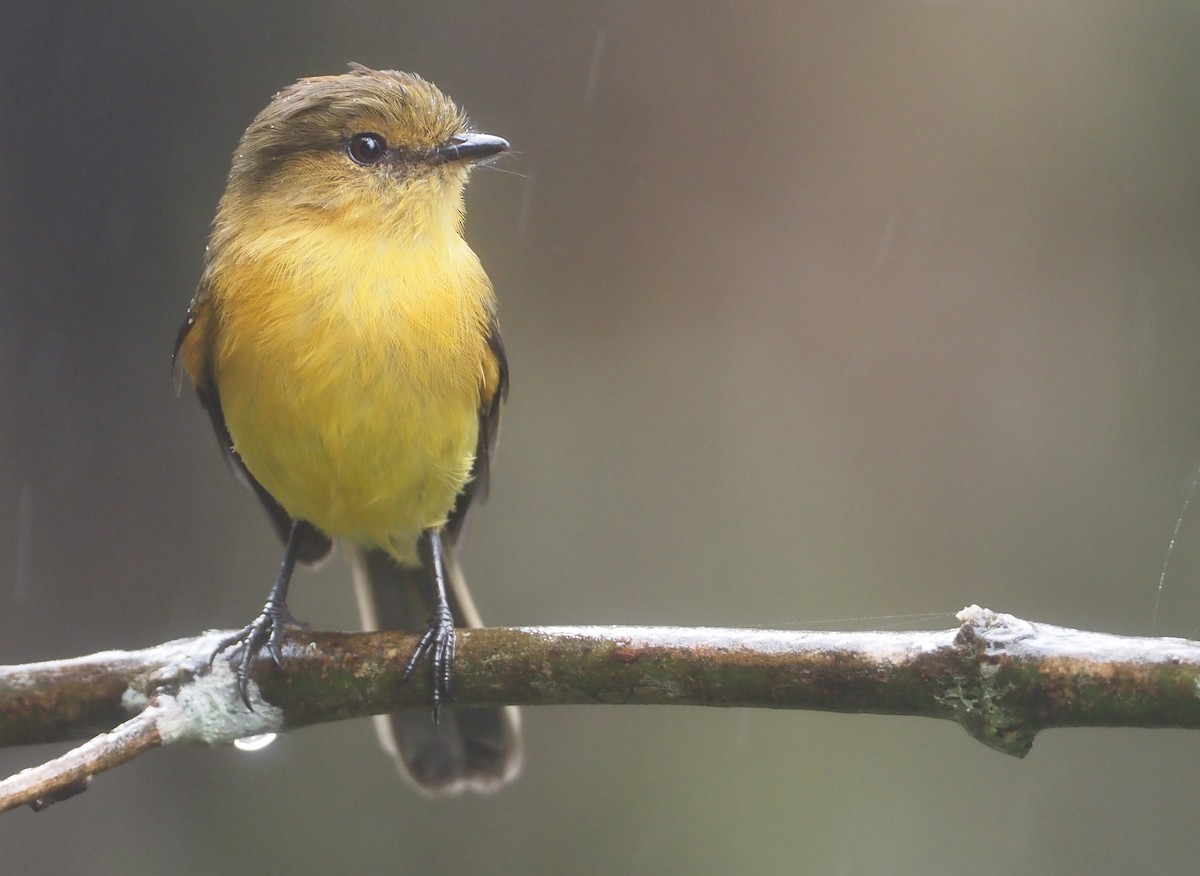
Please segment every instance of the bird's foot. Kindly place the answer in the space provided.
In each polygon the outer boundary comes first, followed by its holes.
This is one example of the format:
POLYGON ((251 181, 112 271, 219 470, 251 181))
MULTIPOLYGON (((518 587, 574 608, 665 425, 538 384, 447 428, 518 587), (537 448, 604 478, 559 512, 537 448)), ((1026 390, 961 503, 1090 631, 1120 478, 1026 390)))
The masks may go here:
POLYGON ((430 653, 432 662, 433 720, 438 722, 441 706, 449 695, 452 666, 456 643, 454 621, 448 605, 442 603, 430 616, 426 630, 409 659, 402 673, 401 684, 407 682, 424 656, 430 653))
POLYGON ((248 692, 251 660, 265 646, 276 665, 282 668, 282 643, 288 627, 297 625, 284 603, 273 600, 268 600, 259 616, 239 631, 221 640, 210 657, 210 666, 221 653, 231 649, 230 659, 234 663, 240 696, 245 705, 252 710, 248 692))

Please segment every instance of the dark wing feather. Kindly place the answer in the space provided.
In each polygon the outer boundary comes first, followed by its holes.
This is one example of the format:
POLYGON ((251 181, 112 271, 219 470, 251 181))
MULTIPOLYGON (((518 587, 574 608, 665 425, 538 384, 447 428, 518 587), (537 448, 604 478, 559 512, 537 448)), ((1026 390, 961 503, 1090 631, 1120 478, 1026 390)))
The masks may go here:
POLYGON ((492 314, 487 341, 488 347, 494 359, 498 374, 496 386, 490 397, 481 397, 479 413, 479 429, 476 452, 470 479, 457 498, 455 505, 446 525, 446 533, 452 541, 457 541, 464 525, 467 512, 474 501, 484 501, 487 496, 490 478, 490 462, 495 450, 499 430, 502 407, 508 396, 509 376, 507 358, 496 318, 492 314))

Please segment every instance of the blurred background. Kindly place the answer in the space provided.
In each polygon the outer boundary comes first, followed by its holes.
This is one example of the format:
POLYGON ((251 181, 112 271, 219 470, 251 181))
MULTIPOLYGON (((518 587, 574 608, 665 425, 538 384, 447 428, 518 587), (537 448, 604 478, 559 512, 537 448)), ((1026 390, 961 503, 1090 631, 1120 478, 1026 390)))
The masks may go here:
MULTIPOLYGON (((1200 458, 1200 52, 1200 8, 1194 3, 767 2, 756 4, 353 2, 14 4, 0 38, 0 657, 11 664, 143 645, 246 622, 260 607, 281 552, 255 500, 230 478, 190 388, 175 398, 168 366, 173 339, 199 275, 208 228, 239 133, 275 91, 303 75, 340 72, 348 61, 420 71, 462 103, 480 129, 508 137, 515 153, 471 181, 467 233, 499 291, 513 386, 489 503, 474 514, 465 565, 491 624, 630 623, 810 628, 947 627, 968 602, 1056 624, 1132 634, 1195 635, 1200 627, 1200 500, 1190 492, 1200 458), (1162 589, 1158 585, 1175 527, 1188 499, 1162 589)), ((1199 857, 1200 733, 1072 729, 1044 733, 1024 762, 987 750, 950 723, 916 719, 712 709, 569 707, 525 711, 527 766, 520 782, 496 797, 429 801, 398 780, 366 720, 300 730, 263 751, 164 749, 98 779, 90 792, 39 815, 19 810, 0 819, 4 873, 317 873, 1069 873, 1187 872, 1199 857)), ((292 608, 317 628, 352 628, 357 618, 343 557, 297 576, 292 608)), ((63 750, 58 746, 0 751, 5 775, 63 750)))

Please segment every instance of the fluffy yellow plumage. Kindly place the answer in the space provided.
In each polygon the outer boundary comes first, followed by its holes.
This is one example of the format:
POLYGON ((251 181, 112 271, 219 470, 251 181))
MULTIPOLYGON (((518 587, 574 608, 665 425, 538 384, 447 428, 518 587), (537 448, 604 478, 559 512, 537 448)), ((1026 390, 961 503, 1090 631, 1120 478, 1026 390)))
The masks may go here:
POLYGON ((287 245, 268 257, 217 259, 211 279, 213 305, 221 315, 212 352, 214 374, 234 448, 257 479, 293 517, 309 521, 330 535, 386 549, 400 560, 410 562, 420 532, 443 525, 471 472, 478 436, 480 399, 495 392, 496 369, 486 367, 492 355, 486 341, 492 291, 473 252, 456 234, 418 241, 381 239, 377 234, 330 234, 328 228, 307 228, 303 222, 287 245), (236 307, 222 307, 226 295, 240 296, 236 307))

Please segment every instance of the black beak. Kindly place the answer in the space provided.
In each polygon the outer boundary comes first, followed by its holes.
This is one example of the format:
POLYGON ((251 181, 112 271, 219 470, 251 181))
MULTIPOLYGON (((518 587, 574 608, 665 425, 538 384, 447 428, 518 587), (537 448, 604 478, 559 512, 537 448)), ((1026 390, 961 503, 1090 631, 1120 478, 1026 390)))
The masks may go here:
POLYGON ((496 136, 479 133, 466 133, 452 137, 449 141, 433 149, 432 160, 436 163, 476 162, 508 150, 509 146, 508 141, 496 136))

